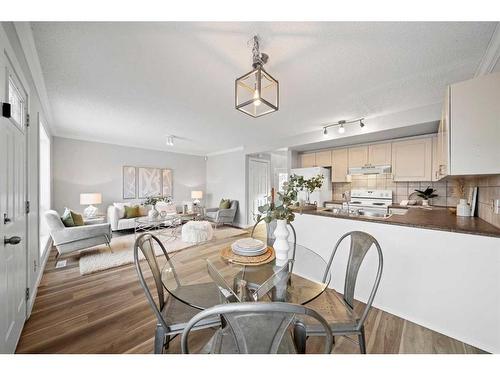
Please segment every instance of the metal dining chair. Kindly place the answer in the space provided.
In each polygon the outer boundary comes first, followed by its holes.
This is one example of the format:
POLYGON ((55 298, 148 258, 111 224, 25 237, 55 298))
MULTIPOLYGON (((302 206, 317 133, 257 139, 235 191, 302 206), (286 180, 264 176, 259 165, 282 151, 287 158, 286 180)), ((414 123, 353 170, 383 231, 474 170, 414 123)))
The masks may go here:
MULTIPOLYGON (((326 268, 323 281, 326 281, 334 258, 339 247, 343 240, 349 237, 351 241, 344 286, 344 291, 341 302, 341 308, 347 311, 335 311, 331 314, 339 316, 343 314, 348 317, 347 321, 330 323, 330 327, 334 336, 347 336, 354 335, 358 336, 358 340, 361 353, 366 354, 366 344, 364 324, 370 310, 380 282, 383 268, 383 257, 380 245, 374 237, 367 233, 359 231, 353 231, 345 234, 338 240, 334 248, 326 268), (370 295, 359 318, 354 311, 354 293, 359 269, 367 253, 374 246, 376 248, 378 256, 378 267, 376 277, 373 284, 370 295)), ((320 336, 324 334, 324 330, 319 327, 314 325, 306 324, 305 329, 307 336, 320 336)), ((339 306, 327 306, 327 309, 337 308, 338 310, 339 306)), ((320 309, 319 311, 324 315, 328 315, 320 309)))
MULTIPOLYGON (((165 293, 161 278, 161 272, 155 251, 154 244, 158 245, 162 252, 159 256, 164 256, 165 260, 169 263, 170 268, 177 285, 176 290, 180 289, 179 294, 187 296, 191 294, 202 296, 209 301, 217 300, 218 288, 212 283, 190 285, 182 286, 179 280, 173 264, 165 248, 159 239, 153 235, 146 233, 139 236, 136 240, 134 246, 134 261, 140 283, 145 293, 147 299, 157 319, 154 343, 154 350, 155 354, 160 354, 169 347, 169 342, 177 335, 181 333, 190 319, 197 314, 200 310, 190 306, 167 293, 165 293), (153 277, 157 300, 153 297, 154 290, 152 292, 143 274, 139 252, 141 252, 146 260, 153 277)), ((199 321, 193 329, 201 329, 220 326, 220 319, 214 317, 210 320, 199 321)))
POLYGON ((324 353, 331 353, 333 337, 329 326, 325 319, 315 311, 305 306, 279 302, 243 302, 218 305, 203 311, 198 314, 189 321, 182 334, 181 343, 182 353, 189 354, 188 340, 191 330, 204 320, 220 316, 223 323, 223 328, 219 329, 205 348, 209 354, 263 354, 292 353, 296 352, 291 333, 291 327, 299 316, 307 316, 317 321, 324 332, 325 341, 324 348, 324 353))

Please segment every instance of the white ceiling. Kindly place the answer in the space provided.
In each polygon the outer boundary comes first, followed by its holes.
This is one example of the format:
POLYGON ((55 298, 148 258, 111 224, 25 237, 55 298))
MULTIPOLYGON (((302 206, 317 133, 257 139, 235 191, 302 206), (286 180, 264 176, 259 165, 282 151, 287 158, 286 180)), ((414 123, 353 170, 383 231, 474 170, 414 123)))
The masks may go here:
POLYGON ((169 151, 206 154, 240 146, 264 144, 270 139, 284 138, 319 130, 321 126, 334 121, 362 116, 375 117, 441 102, 446 84, 473 77, 497 24, 484 22, 450 23, 354 23, 350 22, 282 23, 88 23, 34 22, 32 27, 54 120, 51 127, 55 135, 169 151), (251 69, 251 49, 246 42, 255 34, 262 36, 261 50, 271 56, 266 68, 280 83, 280 111, 255 119, 234 110, 234 79, 251 69), (164 145, 168 134, 178 137, 173 148, 164 145))

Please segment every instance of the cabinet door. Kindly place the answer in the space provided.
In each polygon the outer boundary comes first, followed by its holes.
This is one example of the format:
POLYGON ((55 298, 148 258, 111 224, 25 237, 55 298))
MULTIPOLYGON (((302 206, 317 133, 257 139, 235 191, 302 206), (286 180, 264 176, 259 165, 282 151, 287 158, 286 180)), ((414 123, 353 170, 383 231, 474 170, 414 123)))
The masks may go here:
POLYGON ((340 149, 336 150, 332 150, 332 182, 345 182, 347 181, 346 177, 348 172, 348 149, 340 149))
POLYGON ((316 160, 316 166, 323 167, 331 167, 332 163, 331 152, 331 150, 326 150, 328 151, 324 151, 316 152, 315 158, 316 160))
POLYGON ((349 167, 362 167, 368 164, 368 147, 366 146, 362 146, 358 147, 348 148, 348 163, 349 167))
POLYGON ((448 174, 455 175, 500 174, 500 149, 499 145, 500 135, 500 72, 483 76, 470 80, 451 85, 450 90, 450 107, 451 114, 449 118, 450 150, 450 162, 448 168, 448 174))
POLYGON ((300 155, 301 167, 305 168, 308 167, 315 167, 316 165, 315 153, 305 153, 300 155))
POLYGON ((449 174, 449 150, 450 134, 449 130, 450 122, 450 104, 449 97, 450 95, 449 88, 447 88, 442 112, 441 120, 439 126, 437 140, 437 148, 436 152, 437 158, 437 173, 436 178, 437 180, 441 179, 449 174))
POLYGON ((432 168, 431 181, 437 181, 441 179, 439 169, 440 160, 439 159, 439 139, 437 135, 432 137, 432 168))
POLYGON ((369 145, 368 150, 368 163, 372 165, 391 165, 391 143, 383 143, 379 144, 369 145))
POLYGON ((403 141, 393 142, 392 145, 392 165, 393 181, 431 181, 432 165, 432 140, 429 136, 428 138, 423 138, 403 141))

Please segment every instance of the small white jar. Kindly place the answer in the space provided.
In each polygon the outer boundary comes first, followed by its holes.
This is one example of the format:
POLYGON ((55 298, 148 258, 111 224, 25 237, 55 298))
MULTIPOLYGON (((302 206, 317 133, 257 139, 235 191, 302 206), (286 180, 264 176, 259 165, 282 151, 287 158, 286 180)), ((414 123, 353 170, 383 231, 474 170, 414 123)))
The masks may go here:
POLYGON ((468 204, 466 199, 460 199, 458 204, 456 208, 457 208, 457 210, 456 215, 459 216, 464 217, 471 216, 471 208, 468 204))

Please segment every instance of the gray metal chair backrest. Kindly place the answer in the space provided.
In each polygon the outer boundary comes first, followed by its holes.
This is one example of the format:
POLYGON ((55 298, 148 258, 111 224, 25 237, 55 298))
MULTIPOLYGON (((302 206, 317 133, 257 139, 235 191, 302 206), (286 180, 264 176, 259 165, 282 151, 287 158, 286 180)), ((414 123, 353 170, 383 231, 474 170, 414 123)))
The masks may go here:
POLYGON ((139 277, 139 281, 154 312, 159 322, 166 327, 167 324, 162 315, 161 311, 166 303, 164 290, 161 278, 161 272, 155 252, 153 240, 162 250, 164 256, 169 263, 176 281, 179 285, 179 280, 165 248, 159 239, 156 236, 146 233, 139 236, 136 240, 134 246, 134 263, 139 277), (155 284, 156 293, 158 300, 158 305, 156 302, 150 289, 145 280, 140 263, 139 251, 143 254, 147 262, 152 273, 155 284))
POLYGON ((299 305, 277 302, 247 302, 218 305, 202 311, 189 321, 182 334, 181 345, 182 353, 189 353, 188 338, 191 329, 200 321, 216 315, 222 315, 227 324, 226 328, 233 337, 239 354, 247 354, 266 353, 273 354, 277 353, 284 336, 291 324, 295 322, 297 316, 309 316, 318 321, 325 330, 325 353, 331 353, 333 339, 331 330, 325 319, 312 309, 299 305))
POLYGON ((383 255, 379 244, 375 238, 366 232, 358 231, 353 231, 347 233, 340 237, 335 246, 326 268, 323 280, 325 283, 335 255, 342 241, 348 237, 351 239, 349 254, 345 279, 343 299, 348 306, 352 309, 354 308, 354 293, 359 269, 369 249, 374 245, 377 250, 378 256, 378 267, 376 277, 370 295, 363 312, 358 322, 358 327, 362 326, 367 316, 372 304, 380 282, 383 268, 383 255))
MULTIPOLYGON (((274 235, 274 230, 276 229, 277 221, 273 220, 269 223, 266 222, 266 237, 267 245, 271 247, 274 243, 275 238, 274 235)), ((293 238, 293 243, 294 245, 293 250, 292 257, 291 259, 295 260, 297 238, 295 229, 291 223, 288 223, 287 226, 291 229, 293 238)), ((257 226, 258 225, 265 219, 262 218, 256 222, 252 228, 251 237, 254 237, 254 233, 257 226)))

